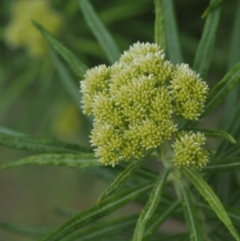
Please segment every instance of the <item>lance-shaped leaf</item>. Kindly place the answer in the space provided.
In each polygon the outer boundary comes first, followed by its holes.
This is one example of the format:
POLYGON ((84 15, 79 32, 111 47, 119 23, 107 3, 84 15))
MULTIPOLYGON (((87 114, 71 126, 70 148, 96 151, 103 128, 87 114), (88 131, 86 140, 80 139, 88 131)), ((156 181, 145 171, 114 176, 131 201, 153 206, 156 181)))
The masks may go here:
POLYGON ((199 128, 185 128, 182 130, 189 130, 195 132, 199 132, 204 133, 206 137, 213 138, 223 138, 231 142, 232 143, 236 143, 235 139, 227 132, 222 130, 203 129, 199 128))
POLYGON ((230 160, 227 162, 222 162, 218 164, 209 164, 203 168, 202 167, 202 172, 207 173, 216 173, 223 172, 236 171, 240 170, 240 157, 238 157, 239 161, 237 161, 231 162, 230 160))
MULTIPOLYGON (((160 225, 164 223, 171 215, 180 205, 181 202, 178 200, 175 202, 167 208, 162 212, 156 212, 156 213, 147 227, 145 232, 144 235, 144 239, 142 240, 149 240, 149 237, 155 232, 159 229, 160 225)), ((160 211, 162 211, 161 209, 160 211)))
POLYGON ((216 84, 210 92, 207 99, 206 104, 205 110, 201 117, 203 117, 207 115, 223 101, 228 94, 240 81, 240 62, 234 66, 224 77, 221 81, 216 84))
POLYGON ((0 228, 1 228, 11 233, 18 234, 24 236, 38 237, 38 238, 42 237, 51 230, 49 229, 51 228, 43 227, 38 227, 25 225, 19 224, 8 223, 4 222, 0 222, 0 228))
POLYGON ((44 139, 36 137, 24 135, 13 135, 0 133, 0 145, 1 145, 16 149, 33 151, 43 153, 92 153, 92 149, 84 146, 80 146, 75 144, 66 143, 49 139, 44 139))
POLYGON ((173 1, 171 0, 162 0, 162 4, 164 16, 164 20, 166 33, 167 49, 168 58, 171 62, 175 64, 183 62, 181 50, 177 27, 174 10, 173 5, 173 1))
POLYGON ((163 9, 162 5, 162 1, 160 0, 154 0, 155 6, 155 35, 154 37, 155 43, 159 44, 161 47, 161 49, 165 50, 166 48, 166 37, 164 21, 163 9))
POLYGON ((79 0, 79 3, 84 17, 86 21, 93 33, 97 39, 100 45, 104 51, 109 61, 112 63, 116 62, 119 59, 120 55, 120 51, 114 40, 107 29, 106 28, 103 24, 90 3, 88 0, 79 0))
POLYGON ((98 223, 84 229, 82 229, 62 239, 62 241, 71 241, 75 240, 88 241, 105 240, 106 237, 115 237, 118 233, 121 234, 121 232, 125 232, 134 228, 135 225, 138 217, 138 213, 134 215, 128 216, 123 218, 119 218, 115 220, 111 220, 98 223))
POLYGON ((158 206, 161 199, 162 190, 164 185, 166 181, 166 179, 169 173, 169 169, 164 169, 159 175, 159 176, 150 194, 148 201, 146 205, 142 211, 139 218, 135 229, 134 234, 132 241, 139 241, 143 240, 145 231, 147 226, 158 206))
POLYGON ((194 61, 193 68, 197 73, 199 73, 204 80, 206 76, 209 69, 212 58, 215 45, 215 43, 216 35, 220 17, 220 8, 218 7, 218 8, 213 10, 212 12, 208 14, 201 39, 198 46, 194 61))
MULTIPOLYGON (((238 208, 226 207, 225 206, 227 213, 232 220, 235 226, 240 227, 240 212, 238 208)), ((195 205, 200 208, 205 210, 207 212, 213 212, 213 211, 209 206, 202 203, 198 203, 195 205)))
POLYGON ((198 219, 195 207, 190 193, 187 187, 180 186, 179 189, 181 197, 183 204, 184 214, 187 225, 189 232, 190 240, 193 241, 202 241, 204 240, 201 226, 200 225, 199 219, 198 219))
POLYGON ((146 153, 141 160, 134 162, 134 161, 129 164, 117 177, 100 196, 98 200, 98 202, 100 202, 115 192, 127 182, 135 173, 139 168, 144 160, 151 154, 152 150, 146 153))
POLYGON ((211 188, 204 180, 198 172, 190 169, 184 166, 183 171, 184 173, 196 188, 203 197, 209 204, 218 217, 225 225, 228 229, 234 238, 238 241, 240 241, 240 238, 235 228, 232 223, 232 222, 227 213, 223 205, 219 199, 211 188))
POLYGON ((148 191, 153 186, 153 182, 144 184, 117 194, 97 204, 75 216, 71 218, 59 227, 54 230, 44 237, 41 241, 57 241, 64 237, 81 228, 99 219, 104 217, 127 204, 137 198, 137 196, 148 191))
POLYGON ((212 1, 211 1, 209 5, 202 15, 202 18, 206 17, 211 11, 215 9, 218 5, 224 1, 225 0, 214 0, 212 1))
POLYGON ((97 162, 99 161, 91 155, 87 154, 43 154, 41 155, 33 156, 19 160, 8 163, 2 166, 1 165, 1 169, 5 169, 24 166, 29 165, 46 165, 61 166, 72 167, 83 168, 95 166, 101 166, 101 163, 97 162))
POLYGON ((58 52, 69 65, 76 74, 77 74, 81 79, 88 68, 85 64, 81 61, 68 49, 64 46, 56 39, 43 27, 38 23, 34 21, 33 22, 33 23, 38 30, 40 31, 43 36, 51 46, 52 48, 58 52))

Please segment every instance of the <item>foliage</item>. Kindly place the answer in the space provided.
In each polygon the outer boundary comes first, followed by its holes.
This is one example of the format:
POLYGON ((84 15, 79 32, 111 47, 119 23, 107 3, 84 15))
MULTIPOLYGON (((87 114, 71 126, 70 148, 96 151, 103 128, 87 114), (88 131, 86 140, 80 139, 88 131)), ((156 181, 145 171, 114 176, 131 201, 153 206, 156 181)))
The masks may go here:
MULTIPOLYGON (((69 47, 58 40, 53 33, 36 21, 32 22, 49 44, 51 59, 64 88, 75 104, 80 104, 80 96, 83 104, 83 113, 95 116, 82 118, 84 125, 93 128, 91 135, 92 146, 98 147, 95 150, 87 144, 82 145, 59 141, 53 139, 36 137, 27 133, 17 132, 4 127, 0 127, 0 145, 15 149, 34 152, 34 155, 1 165, 1 170, 29 165, 49 165, 76 168, 111 183, 100 196, 96 204, 85 210, 72 216, 62 224, 54 228, 31 226, 1 222, 0 227, 11 232, 39 238, 40 241, 107 240, 131 240, 135 241, 174 240, 208 241, 213 240, 240 240, 239 231, 239 178, 235 171, 240 170, 240 134, 240 125, 238 119, 240 113, 238 86, 240 79, 240 65, 239 42, 240 10, 236 13, 228 61, 224 61, 229 71, 216 75, 217 83, 208 91, 213 76, 211 63, 215 64, 214 51, 218 38, 217 31, 221 29, 220 19, 224 1, 212 0, 202 16, 206 18, 204 27, 194 55, 194 59, 187 64, 182 60, 186 49, 181 47, 173 0, 155 0, 154 44, 136 44, 120 55, 121 47, 104 24, 89 0, 79 0, 72 9, 80 8, 88 25, 99 44, 93 42, 94 55, 105 53, 106 57, 95 58, 112 66, 102 65, 88 70, 88 58, 81 58, 69 47), (201 126, 205 124, 203 118, 213 118, 212 112, 223 102, 225 107, 220 130, 201 126), (187 226, 187 232, 166 234, 158 231, 162 224, 170 217, 187 226), (132 202, 142 206, 142 211, 136 214, 113 219, 107 216, 132 202), (143 165, 148 165, 148 160, 153 160, 158 167, 157 171, 143 165), (81 79, 81 95, 76 84, 76 77, 81 79), (209 138, 218 138, 217 142, 210 142, 209 138), (225 179, 222 173, 232 173, 225 179), (68 67, 75 73, 74 78, 70 73, 68 67), (171 122, 170 128, 165 122, 171 122), (115 111, 118 105, 119 113, 115 111)), ((109 13, 112 22, 126 18, 132 14, 140 14, 137 9, 138 4, 126 2, 124 6, 114 8, 113 13, 109 13)), ((39 72, 37 63, 35 67, 25 72, 23 90, 31 84, 32 76, 38 76, 39 72)), ((8 93, 17 93, 18 83, 8 93)), ((49 77, 53 70, 47 69, 46 73, 49 77)), ((139 3, 143 5, 138 9, 144 9, 145 0, 139 3)), ((185 36, 194 45, 194 41, 185 36)), ((91 43, 87 38, 87 44, 91 43)))

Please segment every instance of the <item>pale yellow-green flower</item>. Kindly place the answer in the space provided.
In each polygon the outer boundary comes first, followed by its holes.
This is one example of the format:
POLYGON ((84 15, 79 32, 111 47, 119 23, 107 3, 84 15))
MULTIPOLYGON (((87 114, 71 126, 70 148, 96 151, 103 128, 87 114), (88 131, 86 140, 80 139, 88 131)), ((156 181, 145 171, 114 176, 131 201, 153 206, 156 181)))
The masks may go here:
POLYGON ((179 133, 174 144, 172 145, 174 152, 174 156, 173 161, 176 166, 181 168, 183 166, 188 166, 191 168, 200 168, 200 169, 206 165, 208 161, 209 154, 208 151, 203 148, 204 143, 205 144, 206 140, 205 135, 199 132, 195 133, 189 132, 181 132, 183 133, 179 133))
POLYGON ((51 8, 47 0, 21 0, 13 2, 11 18, 10 22, 6 28, 5 35, 5 39, 8 44, 13 47, 23 47, 27 49, 28 53, 32 56, 39 57, 44 56, 47 52, 47 47, 45 41, 37 29, 32 25, 31 21, 34 20, 38 22, 42 25, 53 34, 57 34, 60 30, 63 22, 62 16, 51 8))
POLYGON ((165 59, 164 53, 157 44, 143 43, 138 42, 125 51, 118 61, 111 66, 100 65, 87 71, 81 84, 81 91, 83 95, 82 101, 82 105, 84 113, 94 116, 94 127, 91 134, 91 142, 95 149, 96 156, 100 158, 101 163, 114 165, 122 159, 128 160, 141 158, 147 149, 155 149, 164 142, 171 139, 172 135, 177 132, 177 125, 174 121, 173 114, 180 114, 187 119, 195 119, 201 114, 208 89, 206 84, 201 81, 197 74, 186 65, 175 66, 165 59))
POLYGON ((169 87, 172 96, 175 103, 174 107, 177 114, 181 115, 185 118, 191 120, 198 119, 199 115, 202 113, 206 98, 208 91, 208 85, 200 79, 199 75, 195 72, 186 64, 180 64, 182 65, 177 65, 172 78, 171 83, 169 87))

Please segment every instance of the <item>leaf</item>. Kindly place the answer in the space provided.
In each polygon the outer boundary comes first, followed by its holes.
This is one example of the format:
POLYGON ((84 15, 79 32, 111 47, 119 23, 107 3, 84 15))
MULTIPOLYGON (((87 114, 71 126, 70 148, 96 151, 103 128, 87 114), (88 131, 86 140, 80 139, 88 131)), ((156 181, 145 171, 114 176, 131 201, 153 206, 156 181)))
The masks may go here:
POLYGON ((52 48, 53 46, 54 50, 58 52, 69 65, 72 69, 77 75, 78 77, 82 78, 88 68, 85 64, 81 61, 69 50, 64 46, 56 39, 43 27, 38 23, 36 21, 32 21, 32 22, 35 26, 41 33, 43 36, 51 46, 52 48))
POLYGON ((41 237, 46 234, 46 233, 50 231, 50 228, 44 227, 38 227, 30 226, 19 224, 8 223, 4 222, 0 222, 0 228, 1 228, 11 233, 19 234, 24 236, 41 237))
POLYGON ((151 219, 158 206, 161 199, 162 190, 164 185, 166 181, 166 179, 169 173, 169 169, 164 169, 159 175, 159 176, 151 192, 147 203, 141 213, 136 226, 133 237, 132 241, 139 241, 143 240, 144 235, 146 227, 151 219))
POLYGON ((202 167, 202 172, 207 173, 216 173, 223 172, 236 171, 240 170, 240 158, 239 156, 239 161, 237 162, 228 162, 216 164, 210 164, 203 168, 202 167))
POLYGON ((146 153, 141 160, 129 163, 129 164, 116 178, 100 196, 98 200, 98 202, 100 202, 115 192, 127 182, 135 173, 139 168, 144 160, 151 154, 152 150, 146 153))
POLYGON ((181 63, 183 62, 178 33, 177 27, 174 10, 173 7, 173 1, 171 0, 162 0, 162 4, 164 16, 164 21, 165 25, 167 50, 169 60, 174 64, 181 63))
POLYGON ((201 117, 203 117, 207 115, 222 102, 230 91, 239 83, 240 79, 240 62, 234 66, 224 77, 221 81, 216 84, 210 92, 207 99, 206 104, 205 110, 201 117))
POLYGON ((155 43, 156 43, 161 46, 161 49, 166 50, 166 36, 165 31, 164 20, 163 9, 161 0, 154 0, 155 6, 155 38, 155 43))
POLYGON ((219 199, 215 194, 211 188, 204 180, 198 172, 185 167, 184 166, 183 171, 184 173, 192 183, 197 189, 199 192, 205 199, 209 204, 218 217, 226 226, 234 238, 238 241, 240 241, 240 238, 235 228, 232 223, 232 222, 227 213, 224 207, 219 199))
POLYGON ((228 132, 221 130, 204 129, 198 128, 185 128, 181 130, 190 130, 196 132, 200 132, 206 135, 207 137, 212 138, 223 138, 235 144, 236 142, 236 141, 228 132))
POLYGON ((46 165, 61 166, 72 167, 83 168, 95 166, 101 166, 102 164, 98 162, 98 160, 91 155, 87 154, 43 154, 41 155, 33 156, 15 161, 6 164, 2 166, 1 165, 1 169, 5 169, 24 166, 29 165, 46 165))
POLYGON ((79 0, 79 3, 84 17, 92 32, 97 39, 99 43, 104 51, 108 59, 112 64, 118 60, 120 56, 120 51, 114 40, 110 34, 97 15, 95 11, 92 6, 88 0, 79 0))
POLYGON ((178 199, 177 201, 173 203, 174 204, 167 206, 169 207, 165 209, 163 213, 157 212, 156 213, 156 214, 152 219, 148 226, 147 226, 146 230, 144 234, 144 240, 148 240, 151 235, 159 229, 160 225, 164 223, 170 216, 180 205, 180 201, 178 199))
POLYGON ((183 204, 184 214, 187 225, 189 232, 190 240, 193 241, 202 241, 204 240, 201 226, 198 218, 197 215, 191 195, 187 187, 183 187, 183 185, 182 184, 179 188, 179 189, 183 204))
POLYGON ((66 90, 78 106, 80 102, 80 93, 76 84, 75 83, 75 82, 71 77, 69 73, 61 61, 56 54, 52 51, 50 51, 52 59, 57 71, 59 77, 62 83, 66 90))
POLYGON ((153 186, 153 182, 149 182, 151 183, 144 184, 122 192, 112 196, 108 199, 105 200, 100 203, 95 205, 90 208, 71 218, 59 227, 54 230, 44 237, 41 241, 57 241, 64 237, 81 228, 101 218, 102 218, 118 209, 124 206, 128 203, 134 200, 139 195, 146 192, 153 186))
POLYGON ((69 241, 78 240, 78 239, 82 241, 92 241, 101 240, 107 237, 111 237, 114 235, 115 237, 118 233, 125 232, 134 228, 138 215, 135 214, 133 215, 122 218, 114 219, 116 220, 111 220, 100 222, 84 229, 82 229, 70 235, 63 239, 63 241, 69 241))
POLYGON ((202 15, 202 18, 205 18, 209 13, 210 12, 215 9, 218 5, 224 1, 225 0, 215 0, 211 1, 209 5, 202 15))
POLYGON ((44 139, 36 137, 30 136, 20 135, 16 135, 4 134, 0 132, 0 145, 1 145, 16 149, 33 151, 43 153, 92 153, 92 149, 91 148, 74 144, 66 143, 58 141, 48 139, 44 139))
POLYGON ((199 73, 202 78, 205 79, 207 75, 210 65, 212 58, 215 45, 215 43, 216 35, 220 17, 220 8, 218 7, 219 8, 213 10, 208 16, 205 23, 202 36, 198 46, 194 61, 193 68, 197 73, 199 73))

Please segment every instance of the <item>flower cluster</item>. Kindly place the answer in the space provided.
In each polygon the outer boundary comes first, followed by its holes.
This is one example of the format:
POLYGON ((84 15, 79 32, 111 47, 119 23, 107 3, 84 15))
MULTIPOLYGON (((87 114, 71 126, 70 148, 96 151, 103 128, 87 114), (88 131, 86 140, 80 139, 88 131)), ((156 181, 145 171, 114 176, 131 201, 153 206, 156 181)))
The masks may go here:
MULTIPOLYGON (((177 125, 173 119, 173 114, 182 115, 185 119, 196 120, 203 110, 204 104, 208 90, 208 86, 199 77, 196 73, 192 71, 188 65, 184 64, 175 66, 170 62, 165 59, 164 53, 157 44, 143 43, 138 42, 125 51, 117 62, 111 66, 101 65, 87 71, 81 84, 83 110, 85 114, 94 116, 94 127, 91 134, 91 139, 92 145, 96 147, 95 154, 99 157, 101 162, 107 165, 110 164, 114 166, 121 159, 129 160, 141 158, 146 150, 155 148, 159 146, 165 141, 170 139, 173 134, 177 132, 177 125)), ((179 158, 175 159, 175 163, 179 166, 179 158)))
POLYGON ((6 29, 5 36, 6 41, 13 47, 25 47, 28 51, 31 56, 40 57, 45 55, 47 48, 44 40, 39 32, 35 28, 32 24, 30 20, 35 20, 47 28, 51 33, 56 34, 59 32, 62 24, 62 17, 50 7, 48 1, 44 0, 22 0, 14 2, 12 10, 12 19, 6 29))
POLYGON ((204 134, 197 132, 198 133, 187 132, 183 131, 183 132, 178 133, 177 139, 173 145, 174 155, 174 161, 175 165, 181 168, 183 166, 188 166, 192 168, 200 168, 206 165, 208 161, 208 159, 209 153, 202 147, 205 143, 206 139, 204 135, 204 134))

